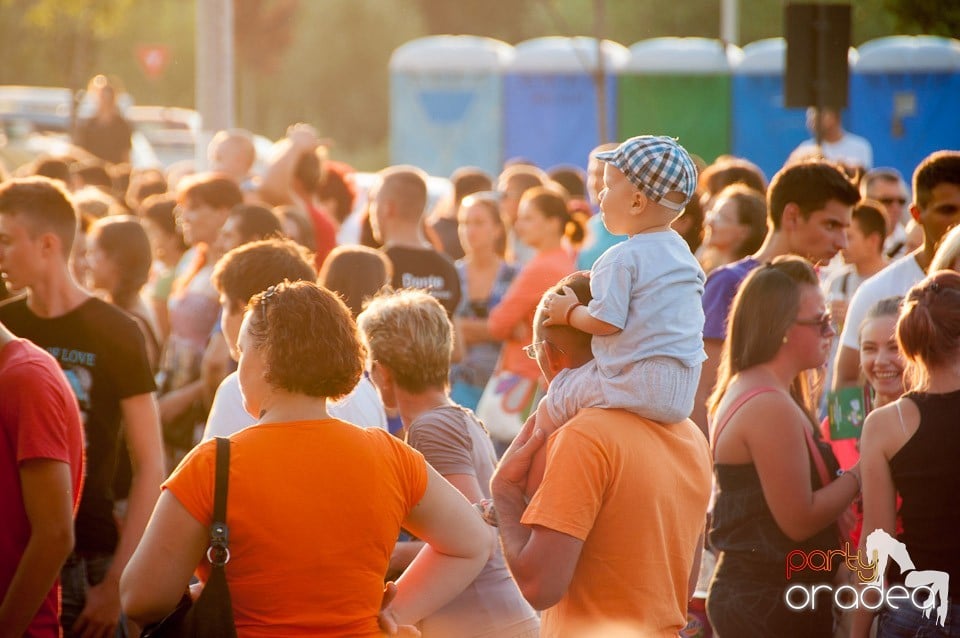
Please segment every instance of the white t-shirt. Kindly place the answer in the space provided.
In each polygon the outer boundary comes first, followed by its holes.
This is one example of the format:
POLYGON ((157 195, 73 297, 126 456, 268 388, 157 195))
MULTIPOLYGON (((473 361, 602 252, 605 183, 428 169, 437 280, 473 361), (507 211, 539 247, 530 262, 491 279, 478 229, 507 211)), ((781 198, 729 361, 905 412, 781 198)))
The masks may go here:
POLYGON ((923 279, 925 274, 911 253, 895 261, 860 285, 850 302, 840 340, 841 346, 859 350, 859 328, 868 311, 879 301, 885 298, 905 295, 911 287, 923 279))
MULTIPOLYGON (((226 437, 242 429, 255 424, 256 420, 244 410, 237 373, 233 372, 222 381, 215 395, 208 417, 202 439, 205 441, 217 436, 226 437)), ((377 427, 387 430, 387 423, 385 411, 376 389, 367 377, 363 376, 358 384, 351 393, 339 401, 333 402, 328 401, 328 411, 330 416, 362 427, 377 427)))
POLYGON ((616 376, 624 367, 641 360, 656 357, 671 357, 690 367, 701 364, 706 358, 703 345, 704 313, 701 300, 706 277, 685 241, 673 230, 637 234, 607 250, 595 263, 591 271, 590 287, 593 298, 588 307, 591 316, 619 328, 619 332, 606 336, 593 336, 591 344, 600 372, 608 378, 616 376))
MULTIPOLYGON (((846 164, 854 165, 869 169, 873 167, 873 154, 871 145, 865 138, 845 131, 843 135, 837 142, 822 141, 821 146, 822 154, 825 159, 842 162, 846 164)), ((815 146, 815 140, 806 140, 799 145, 797 150, 815 146)))

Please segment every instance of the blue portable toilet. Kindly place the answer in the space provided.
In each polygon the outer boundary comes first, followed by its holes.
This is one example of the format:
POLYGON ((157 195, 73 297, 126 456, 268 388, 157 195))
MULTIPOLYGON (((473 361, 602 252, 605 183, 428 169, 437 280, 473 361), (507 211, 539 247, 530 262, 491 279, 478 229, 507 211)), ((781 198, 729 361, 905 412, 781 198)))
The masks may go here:
POLYGON ((960 149, 960 40, 930 36, 893 36, 870 41, 858 47, 859 57, 851 72, 849 129, 867 138, 873 146, 874 166, 890 166, 898 169, 908 181, 917 165, 929 154, 939 149, 960 149))
POLYGON ((595 38, 554 36, 525 41, 516 46, 514 58, 504 74, 504 159, 522 157, 545 169, 560 164, 569 164, 586 168, 589 152, 600 143, 617 139, 616 74, 629 57, 628 49, 619 44, 604 40, 599 48, 595 38), (607 141, 599 139, 597 94, 594 77, 598 68, 598 47, 603 53, 602 59, 606 88, 604 92, 606 106, 607 141))
POLYGON ((670 135, 677 138, 687 150, 711 162, 718 156, 730 152, 731 92, 731 67, 742 55, 741 49, 732 45, 726 46, 718 40, 695 37, 664 37, 641 41, 629 47, 630 58, 621 71, 618 88, 620 135, 624 138, 642 134, 670 135))
POLYGON ((746 44, 742 50, 743 55, 733 68, 732 93, 731 151, 733 155, 747 159, 758 165, 769 179, 780 169, 792 151, 803 141, 811 137, 806 128, 805 109, 799 108, 788 109, 784 105, 784 78, 786 55, 786 41, 782 38, 769 38, 746 44))
POLYGON ((474 166, 495 174, 500 170, 502 154, 502 70, 513 56, 513 47, 498 40, 473 36, 459 35, 425 37, 406 43, 394 51, 390 61, 390 148, 391 162, 413 164, 434 175, 450 175, 457 167, 474 166))

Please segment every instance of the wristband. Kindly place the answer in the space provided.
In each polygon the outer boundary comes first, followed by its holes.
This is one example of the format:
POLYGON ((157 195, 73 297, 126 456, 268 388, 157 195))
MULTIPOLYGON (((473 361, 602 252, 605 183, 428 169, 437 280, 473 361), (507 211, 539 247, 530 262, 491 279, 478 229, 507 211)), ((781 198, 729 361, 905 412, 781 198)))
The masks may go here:
POLYGON ((576 302, 568 308, 565 313, 564 318, 564 322, 566 325, 570 325, 570 317, 573 311, 578 307, 582 306, 582 303, 576 302))

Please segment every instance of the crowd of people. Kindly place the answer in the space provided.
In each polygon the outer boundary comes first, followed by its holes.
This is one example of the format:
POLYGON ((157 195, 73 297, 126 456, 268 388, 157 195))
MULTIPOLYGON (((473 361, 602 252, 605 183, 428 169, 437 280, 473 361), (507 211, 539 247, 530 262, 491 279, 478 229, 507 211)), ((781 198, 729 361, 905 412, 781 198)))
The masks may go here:
MULTIPOLYGON (((634 636, 856 636, 955 635, 939 620, 960 613, 960 547, 948 538, 960 510, 953 415, 960 406, 960 167, 960 151, 933 152, 915 169, 910 186, 896 170, 870 167, 861 145, 827 144, 820 151, 847 152, 838 164, 801 149, 770 180, 746 158, 722 157, 707 166, 670 137, 640 136, 593 150, 586 171, 511 160, 497 177, 467 166, 451 174, 452 193, 429 211, 427 176, 414 165, 381 170, 362 208, 351 167, 331 160, 311 126, 293 125, 263 172, 255 175, 252 137, 243 130, 221 131, 210 142, 207 170, 132 170, 123 146, 111 87, 101 81, 99 114, 80 128, 76 156, 40 158, 0 178, 0 636, 128 636, 168 616, 188 590, 196 597, 216 566, 208 549, 215 512, 218 441, 229 440, 229 562, 224 566, 237 636, 421 634, 426 637, 634 636), (874 583, 912 587, 935 572, 950 578, 926 606, 843 607, 826 598, 797 610, 786 593, 790 585, 844 584, 858 596, 867 584, 831 558, 824 569, 797 569, 790 557, 858 550, 869 561, 867 537, 877 529, 898 540, 912 564, 874 576, 874 583)), ((826 112, 820 125, 840 127, 826 112)))

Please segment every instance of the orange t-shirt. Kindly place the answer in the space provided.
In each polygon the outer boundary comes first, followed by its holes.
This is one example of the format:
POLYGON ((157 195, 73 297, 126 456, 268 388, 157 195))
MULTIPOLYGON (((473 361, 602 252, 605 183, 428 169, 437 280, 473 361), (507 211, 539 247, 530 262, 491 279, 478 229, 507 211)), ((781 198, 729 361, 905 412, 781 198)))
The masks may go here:
POLYGON ((669 425, 658 424, 623 410, 591 408, 582 410, 547 440, 547 462, 543 480, 522 517, 524 525, 539 525, 583 540, 581 553, 566 593, 556 605, 542 612, 540 636, 563 638, 604 622, 624 623, 646 637, 676 637, 685 624, 689 577, 698 540, 703 530, 712 481, 712 466, 706 438, 691 420, 669 425))
MULTIPOLYGON (((377 616, 382 596, 384 575, 403 520, 426 492, 427 470, 422 455, 381 429, 363 429, 335 419, 255 425, 232 435, 227 511, 231 559, 225 567, 239 638, 304 635, 325 636, 379 636, 377 616)), ((163 485, 204 527, 212 523, 216 450, 215 439, 197 446, 163 485)), ((210 569, 205 559, 198 568, 198 576, 205 581, 210 569)))
POLYGON ((574 257, 564 248, 557 248, 536 255, 521 269, 499 303, 489 313, 488 328, 492 338, 504 341, 501 366, 505 370, 533 380, 541 379, 541 372, 536 362, 528 358, 522 348, 530 343, 532 336, 532 326, 537 305, 545 292, 576 269, 574 257), (513 338, 515 327, 521 323, 530 331, 530 337, 520 340, 513 338))

